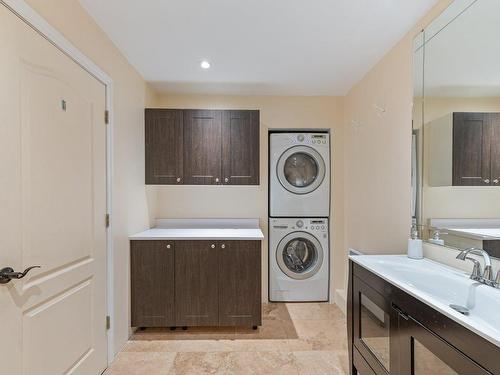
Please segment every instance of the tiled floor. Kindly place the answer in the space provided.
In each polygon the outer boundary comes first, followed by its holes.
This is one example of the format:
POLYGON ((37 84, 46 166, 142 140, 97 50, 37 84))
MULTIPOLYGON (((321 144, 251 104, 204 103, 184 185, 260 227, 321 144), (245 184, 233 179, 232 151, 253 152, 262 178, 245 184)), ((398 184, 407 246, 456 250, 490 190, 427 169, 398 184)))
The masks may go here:
POLYGON ((118 355, 114 363, 105 373, 106 375, 129 374, 191 374, 195 375, 210 374, 315 374, 348 374, 346 327, 345 317, 335 305, 314 303, 300 304, 263 304, 263 326, 256 331, 246 327, 228 328, 191 328, 187 331, 162 329, 149 329, 137 332, 118 355))

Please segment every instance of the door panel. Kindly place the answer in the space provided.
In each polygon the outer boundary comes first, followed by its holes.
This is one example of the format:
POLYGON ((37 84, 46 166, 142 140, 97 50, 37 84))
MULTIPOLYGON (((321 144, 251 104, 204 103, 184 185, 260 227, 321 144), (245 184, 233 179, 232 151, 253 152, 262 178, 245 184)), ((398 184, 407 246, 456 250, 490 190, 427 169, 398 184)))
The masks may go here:
POLYGON ((259 144, 260 140, 259 129, 259 111, 251 110, 245 110, 239 111, 227 110, 223 112, 222 139, 222 175, 224 184, 241 185, 259 185, 259 144))
POLYGON ((219 255, 219 325, 261 325, 261 245, 260 241, 223 241, 218 243, 219 255))
POLYGON ((222 112, 210 110, 184 110, 184 184, 217 184, 221 183, 221 148, 222 112))
POLYGON ((401 315, 399 317, 399 338, 401 345, 401 375, 453 375, 457 374, 470 375, 485 375, 490 373, 442 339, 432 333, 410 317, 401 315))
POLYGON ((453 113, 453 185, 458 186, 477 186, 490 185, 490 154, 489 135, 490 127, 488 119, 488 115, 481 113, 453 113))
POLYGON ((41 269, 34 270, 24 279, 0 286, 0 330, 9 340, 0 341, 0 360, 3 372, 15 374, 101 373, 107 365, 106 318, 106 231, 105 224, 106 202, 106 126, 104 122, 105 98, 105 87, 70 59, 0 4, 0 102, 2 106, 0 113, 0 164, 1 207, 0 222, 5 234, 0 240, 0 267, 10 266, 17 271, 32 265, 41 265, 41 269))
POLYGON ((182 183, 183 177, 183 111, 175 109, 146 109, 145 116, 146 184, 175 184, 182 183))
POLYGON ((175 245, 174 241, 152 240, 146 241, 131 241, 131 290, 132 320, 131 322, 133 327, 156 327, 175 326, 174 263, 175 245))
POLYGON ((181 241, 176 241, 175 262, 175 294, 176 326, 214 326, 218 325, 218 250, 215 241, 191 241, 183 240, 181 241))
POLYGON ((491 178, 493 186, 500 186, 500 113, 492 113, 488 116, 490 116, 491 135, 490 139, 491 145, 490 144, 491 164, 491 178))

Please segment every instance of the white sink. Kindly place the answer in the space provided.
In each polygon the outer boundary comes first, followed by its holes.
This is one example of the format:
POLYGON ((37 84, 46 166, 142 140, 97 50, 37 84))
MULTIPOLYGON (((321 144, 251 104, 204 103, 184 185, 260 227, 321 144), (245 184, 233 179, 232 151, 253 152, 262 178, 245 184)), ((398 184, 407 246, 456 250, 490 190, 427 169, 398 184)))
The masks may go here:
POLYGON ((458 270, 427 259, 419 260, 410 259, 403 255, 371 255, 362 256, 351 256, 350 259, 371 271, 387 281, 405 291, 421 301, 432 307, 500 347, 500 290, 492 287, 481 284, 470 279, 468 274, 458 270), (451 308, 451 304, 466 307, 469 311, 469 315, 464 315, 451 308))

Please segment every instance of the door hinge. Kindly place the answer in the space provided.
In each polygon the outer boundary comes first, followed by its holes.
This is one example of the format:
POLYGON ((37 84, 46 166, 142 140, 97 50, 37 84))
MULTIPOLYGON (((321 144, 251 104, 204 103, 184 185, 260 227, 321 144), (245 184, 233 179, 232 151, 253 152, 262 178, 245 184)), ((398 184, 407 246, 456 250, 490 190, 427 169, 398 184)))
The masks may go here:
POLYGON ((110 215, 107 213, 105 216, 105 225, 107 229, 110 225, 110 215))
POLYGON ((109 111, 107 110, 105 110, 104 118, 106 126, 108 123, 109 125, 109 111))
POLYGON ((106 317, 106 330, 109 330, 111 326, 111 320, 109 315, 107 316, 106 317))

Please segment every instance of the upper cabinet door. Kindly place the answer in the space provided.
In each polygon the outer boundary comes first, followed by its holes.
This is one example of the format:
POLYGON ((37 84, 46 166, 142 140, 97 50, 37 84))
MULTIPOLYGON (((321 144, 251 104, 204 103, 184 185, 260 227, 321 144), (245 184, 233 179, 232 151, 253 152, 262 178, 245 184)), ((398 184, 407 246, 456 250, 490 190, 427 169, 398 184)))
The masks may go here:
POLYGON ((493 186, 500 186, 500 113, 490 113, 491 138, 490 136, 491 144, 490 148, 491 170, 491 182, 493 186))
POLYGON ((259 131, 260 125, 259 114, 259 110, 229 110, 223 112, 222 141, 222 183, 234 185, 259 185, 259 148, 260 136, 259 131))
POLYGON ((453 186, 482 186, 491 184, 490 155, 490 123, 488 114, 480 113, 453 113, 453 186))
POLYGON ((202 185, 221 184, 221 141, 222 119, 222 111, 208 110, 184 110, 184 184, 202 185))
POLYGON ((183 111, 174 109, 146 109, 145 114, 145 145, 146 175, 146 184, 177 184, 182 183, 183 175, 183 111))

